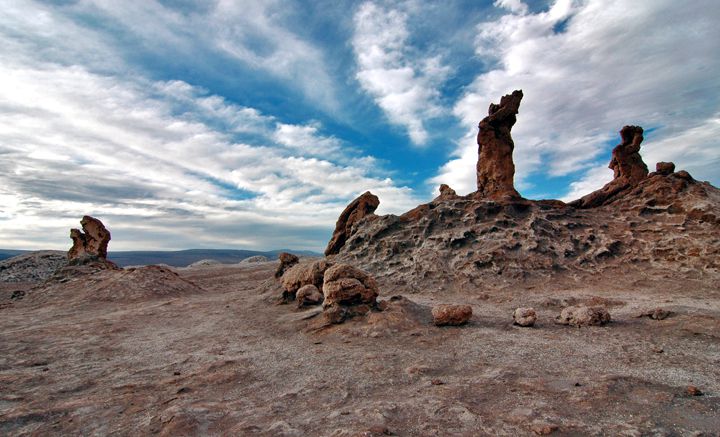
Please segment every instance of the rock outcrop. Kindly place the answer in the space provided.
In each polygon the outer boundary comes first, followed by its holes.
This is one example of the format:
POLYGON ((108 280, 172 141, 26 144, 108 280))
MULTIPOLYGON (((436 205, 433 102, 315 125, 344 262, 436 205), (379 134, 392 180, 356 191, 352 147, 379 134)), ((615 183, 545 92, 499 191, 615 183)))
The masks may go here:
POLYGON ((705 182, 696 181, 685 171, 674 172, 670 163, 660 165, 657 172, 648 174, 639 152, 643 129, 632 126, 622 129, 622 144, 615 148, 611 165, 618 177, 606 187, 570 205, 557 200, 528 200, 512 196, 510 172, 497 170, 512 167, 509 134, 521 95, 504 97, 500 105, 491 106, 491 116, 480 125, 490 124, 489 128, 482 130, 480 137, 489 137, 498 144, 498 138, 505 138, 506 156, 493 156, 484 147, 491 140, 481 141, 481 155, 490 157, 480 162, 484 190, 464 196, 453 194, 449 187, 443 187, 438 197, 399 216, 391 215, 375 216, 356 222, 332 261, 354 265, 372 273, 381 284, 392 283, 395 292, 413 292, 419 289, 444 290, 476 290, 478 285, 490 287, 565 274, 581 277, 593 277, 616 269, 641 271, 646 274, 653 269, 661 275, 664 269, 671 268, 688 277, 704 276, 720 279, 720 190, 705 182), (501 114, 506 114, 505 123, 494 127, 498 132, 488 130, 501 114), (504 185, 489 182, 504 179, 504 185))
POLYGON ((367 191, 351 202, 343 211, 337 221, 335 229, 331 238, 324 252, 326 256, 338 253, 347 240, 352 234, 353 230, 353 226, 363 218, 374 213, 380 203, 378 197, 367 191))
POLYGON ((107 257, 107 246, 112 236, 100 220, 89 216, 84 216, 81 221, 82 231, 78 229, 71 229, 70 237, 73 241, 73 245, 68 252, 67 256, 69 264, 74 265, 84 264, 95 261, 106 261, 107 257))
POLYGON ((322 289, 325 298, 323 307, 326 320, 331 323, 340 323, 346 319, 358 315, 363 315, 376 306, 376 300, 379 293, 377 282, 371 275, 364 271, 347 264, 338 264, 329 268, 325 273, 322 289))
POLYGON ((614 173, 614 179, 602 188, 569 204, 578 208, 595 208, 611 202, 631 189, 636 186, 648 176, 648 169, 639 152, 643 138, 643 129, 638 126, 624 126, 620 132, 622 142, 613 149, 609 167, 614 173))
POLYGON ((323 295, 318 288, 313 284, 305 285, 296 291, 296 300, 298 308, 305 306, 316 305, 322 303, 323 299, 323 295))
POLYGON ((490 103, 489 114, 479 124, 479 132, 477 136, 478 149, 477 176, 477 194, 481 197, 489 199, 518 199, 521 195, 514 189, 514 178, 515 168, 512 156, 514 148, 514 143, 510 132, 516 122, 516 118, 523 95, 522 90, 516 90, 512 94, 503 96, 499 104, 490 103))
POLYGON ((675 172, 675 164, 672 162, 660 162, 656 163, 656 173, 666 176, 671 174, 675 172))
POLYGON ((281 282, 284 289, 283 296, 284 300, 293 300, 296 296, 297 291, 302 287, 306 285, 313 285, 319 289, 323 286, 324 277, 326 270, 332 266, 333 264, 323 259, 305 263, 296 264, 289 269, 282 275, 281 282))
POLYGON ((276 278, 279 278, 283 276, 285 272, 298 263, 299 259, 296 255, 285 252, 281 252, 278 256, 279 264, 276 270, 275 275, 276 278))

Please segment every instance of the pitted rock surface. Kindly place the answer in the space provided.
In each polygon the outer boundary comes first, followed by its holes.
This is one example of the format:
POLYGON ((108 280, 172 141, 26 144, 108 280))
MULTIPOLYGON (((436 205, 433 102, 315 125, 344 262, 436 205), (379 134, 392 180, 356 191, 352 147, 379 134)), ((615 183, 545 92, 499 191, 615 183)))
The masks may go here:
POLYGON ((73 245, 69 251, 67 256, 69 264, 83 264, 89 261, 107 260, 107 247, 112 236, 100 220, 89 216, 84 216, 81 221, 82 230, 76 229, 71 229, 70 237, 73 241, 73 245))
POLYGON ((378 197, 367 191, 350 203, 341 214, 337 221, 336 226, 331 239, 328 244, 324 252, 326 256, 338 253, 347 240, 352 234, 353 230, 353 226, 366 216, 372 215, 379 205, 379 201, 378 197))

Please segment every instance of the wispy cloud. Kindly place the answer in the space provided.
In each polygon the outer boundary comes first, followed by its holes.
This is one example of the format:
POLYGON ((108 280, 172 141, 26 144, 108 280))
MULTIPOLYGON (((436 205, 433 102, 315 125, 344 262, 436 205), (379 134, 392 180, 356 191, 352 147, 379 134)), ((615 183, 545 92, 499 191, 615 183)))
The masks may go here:
POLYGON ((451 68, 444 65, 438 56, 427 57, 412 53, 407 41, 410 36, 407 24, 408 13, 400 8, 387 8, 372 2, 364 2, 354 14, 355 31, 352 42, 358 65, 357 79, 363 88, 372 96, 388 117, 391 122, 404 127, 413 143, 421 145, 426 143, 429 135, 425 127, 426 120, 442 115, 442 107, 438 103, 440 95, 438 89, 449 73, 451 68))
POLYGON ((707 175, 707 160, 717 163, 720 156, 720 143, 706 141, 717 117, 720 61, 716 55, 720 31, 715 22, 720 13, 720 6, 714 1, 701 1, 689 8, 680 3, 667 1, 645 2, 556 0, 545 12, 528 13, 520 2, 498 1, 498 5, 513 11, 496 20, 478 24, 477 54, 496 66, 478 76, 455 106, 454 112, 467 128, 467 134, 459 140, 455 158, 446 163, 433 180, 449 183, 465 192, 473 190, 475 183, 473 162, 477 159, 475 137, 477 124, 487 113, 488 104, 514 89, 524 89, 525 95, 513 133, 515 144, 516 177, 521 184, 531 181, 534 175, 545 174, 549 177, 567 177, 579 172, 590 171, 569 189, 568 193, 579 194, 578 187, 590 191, 603 185, 605 178, 594 178, 598 163, 609 161, 609 146, 617 143, 617 132, 624 124, 638 124, 654 130, 647 135, 644 146, 648 159, 674 159, 680 168, 707 175), (682 154, 667 140, 680 135, 684 142, 682 154))

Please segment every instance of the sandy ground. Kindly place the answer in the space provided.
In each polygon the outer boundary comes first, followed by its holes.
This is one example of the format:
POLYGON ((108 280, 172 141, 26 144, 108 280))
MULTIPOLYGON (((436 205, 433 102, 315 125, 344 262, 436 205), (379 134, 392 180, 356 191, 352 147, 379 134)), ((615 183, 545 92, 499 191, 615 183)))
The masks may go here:
MULTIPOLYGON (((201 435, 336 436, 389 434, 402 436, 495 435, 715 435, 720 431, 720 289, 704 281, 639 280, 580 282, 564 277, 460 294, 452 291, 407 294, 425 313, 434 303, 470 303, 475 313, 465 327, 434 328, 423 316, 404 323, 358 320, 321 330, 314 309, 299 311, 292 305, 274 305, 279 289, 271 279, 275 263, 179 269, 180 275, 201 287, 201 291, 176 295, 148 294, 147 298, 114 301, 72 298, 66 288, 49 297, 30 291, 21 299, 10 297, 15 290, 30 288, 26 283, 0 286, 0 435, 201 435), (605 327, 577 328, 553 324, 563 305, 574 302, 606 305, 614 321, 605 327), (534 329, 512 326, 511 313, 518 306, 534 306, 540 319, 534 329), (674 312, 665 321, 634 317, 642 310, 659 306, 674 312), (685 392, 688 385, 696 386, 704 395, 693 396, 685 392)), ((402 292, 385 282, 381 299, 402 292)))

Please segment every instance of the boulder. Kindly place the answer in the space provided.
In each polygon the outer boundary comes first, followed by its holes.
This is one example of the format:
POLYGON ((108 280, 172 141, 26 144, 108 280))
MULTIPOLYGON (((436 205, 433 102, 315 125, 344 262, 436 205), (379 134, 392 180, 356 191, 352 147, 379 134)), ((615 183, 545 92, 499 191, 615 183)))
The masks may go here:
POLYGON ((523 95, 522 90, 517 90, 510 94, 502 97, 499 104, 490 103, 489 114, 479 124, 479 132, 477 136, 478 152, 478 160, 476 168, 478 195, 490 199, 516 199, 521 197, 514 187, 514 178, 515 168, 512 156, 514 148, 514 144, 511 134, 511 129, 516 122, 516 118, 523 95))
POLYGON ((468 322, 472 315, 472 307, 469 305, 459 305, 441 304, 432 308, 433 323, 437 326, 444 326, 448 325, 455 326, 462 325, 468 322))
POLYGON ((299 258, 296 255, 285 252, 281 252, 278 256, 279 264, 277 269, 275 273, 275 277, 278 278, 283 277, 284 273, 299 262, 299 258))
POLYGON ((656 163, 656 173, 663 175, 669 175, 675 172, 675 164, 671 162, 660 162, 656 163))
POLYGON ((609 313, 605 308, 601 307, 571 306, 562 310, 560 315, 556 319, 556 323, 566 325, 579 326, 599 326, 607 324, 611 321, 611 317, 609 313))
POLYGON ((379 293, 377 284, 374 278, 366 272, 347 264, 338 264, 326 269, 322 288, 325 299, 323 305, 325 319, 329 323, 340 323, 348 318, 365 314, 376 307, 376 300, 379 293))
POLYGON ((282 275, 281 282, 284 289, 283 297, 287 300, 293 300, 297 292, 300 288, 306 285, 313 285, 319 289, 323 286, 324 275, 326 271, 332 264, 323 259, 307 263, 297 264, 293 266, 282 275))
POLYGON ((323 295, 318 288, 313 284, 309 284, 303 286, 297 290, 296 295, 296 299, 298 308, 305 306, 317 305, 323 302, 323 295))
POLYGON ((111 235, 101 221, 95 218, 88 216, 84 216, 81 221, 82 230, 76 229, 71 229, 70 234, 73 244, 67 255, 69 265, 78 265, 98 261, 106 261, 108 244, 111 239, 111 235))
POLYGON ((457 195, 456 191, 446 184, 441 184, 439 188, 440 196, 438 197, 443 198, 451 198, 457 196, 457 195))
POLYGON ((612 202, 619 197, 627 193, 645 179, 648 175, 648 169, 639 152, 643 138, 643 128, 639 126, 624 126, 620 132, 622 142, 613 149, 609 168, 613 170, 614 174, 613 180, 600 189, 570 203, 570 205, 579 208, 593 208, 605 205, 612 202))
POLYGON ((523 327, 530 327, 534 325, 537 319, 536 313, 533 308, 517 308, 513 314, 513 320, 516 325, 523 327))
POLYGON ((363 218, 374 213, 380 203, 378 197, 367 191, 350 203, 343 211, 337 221, 335 229, 331 238, 324 252, 326 256, 338 253, 352 233, 354 225, 363 218))

